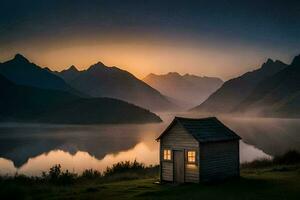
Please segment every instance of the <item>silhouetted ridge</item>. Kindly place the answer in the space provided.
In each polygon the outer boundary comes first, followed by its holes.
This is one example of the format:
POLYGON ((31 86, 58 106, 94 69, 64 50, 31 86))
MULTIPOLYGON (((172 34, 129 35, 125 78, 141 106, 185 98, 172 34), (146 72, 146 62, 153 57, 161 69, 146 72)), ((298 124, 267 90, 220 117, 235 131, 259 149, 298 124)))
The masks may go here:
POLYGON ((29 63, 29 61, 26 57, 21 54, 19 54, 19 53, 15 55, 13 59, 15 61, 20 62, 24 62, 29 63))
POLYGON ((169 72, 168 75, 171 76, 175 76, 176 77, 181 76, 179 73, 175 72, 169 72))
POLYGON ((241 113, 249 115, 269 116, 292 117, 299 117, 300 115, 300 56, 296 56, 293 61, 292 64, 286 67, 275 74, 270 76, 258 83, 251 93, 243 102, 234 109, 235 112, 241 113))
POLYGON ((242 102, 247 98, 247 96, 251 94, 252 90, 256 87, 258 83, 267 78, 275 74, 283 69, 288 65, 280 61, 275 62, 271 59, 269 59, 264 63, 262 64, 260 68, 246 73, 236 78, 231 79, 227 81, 223 84, 221 88, 220 88, 201 104, 193 109, 193 111, 212 113, 230 113, 242 102))
POLYGON ((65 80, 67 82, 69 82, 76 78, 80 73, 80 71, 73 65, 71 66, 67 69, 60 71, 62 72, 56 72, 58 71, 51 72, 59 76, 65 80))
POLYGON ((69 70, 77 72, 80 71, 73 65, 71 66, 66 70, 69 70))
POLYGON ((291 65, 295 66, 297 66, 295 65, 300 66, 300 55, 297 56, 296 55, 291 64, 291 65))
POLYGON ((97 62, 97 63, 90 66, 87 70, 97 70, 101 69, 102 70, 106 68, 107 68, 109 67, 104 64, 105 63, 100 62, 97 62))
POLYGON ((279 65, 286 65, 286 64, 279 60, 277 60, 275 61, 269 58, 266 62, 261 65, 261 68, 275 68, 279 65))
POLYGON ((16 54, 13 59, 12 59, 0 64, 0 73, 9 80, 14 83, 20 85, 38 87, 36 88, 50 89, 61 90, 70 92, 78 94, 79 93, 69 86, 63 79, 56 75, 48 68, 41 67, 31 62, 21 54, 16 54))
POLYGON ((269 65, 275 62, 271 59, 269 57, 266 62, 261 66, 263 67, 265 65, 269 65))
POLYGON ((107 66, 101 62, 92 65, 86 70, 80 71, 66 70, 56 74, 60 76, 66 81, 73 87, 80 91, 93 97, 107 97, 119 99, 129 102, 148 109, 155 110, 169 110, 176 107, 165 97, 145 83, 137 78, 132 74, 125 70, 120 69, 114 66, 110 67, 107 66), (71 74, 71 71, 76 72, 71 74))

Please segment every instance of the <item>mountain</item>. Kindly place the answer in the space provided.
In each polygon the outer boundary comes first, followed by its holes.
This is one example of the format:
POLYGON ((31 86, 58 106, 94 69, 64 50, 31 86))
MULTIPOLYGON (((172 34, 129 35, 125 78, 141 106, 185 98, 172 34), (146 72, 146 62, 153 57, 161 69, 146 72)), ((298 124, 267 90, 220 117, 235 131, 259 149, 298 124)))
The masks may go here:
POLYGON ((267 78, 275 74, 286 67, 286 64, 278 60, 274 61, 269 58, 259 69, 246 73, 241 76, 227 81, 215 92, 206 100, 201 104, 193 109, 192 111, 208 113, 229 113, 233 111, 237 106, 247 98, 255 88, 258 84, 258 83, 267 78))
POLYGON ((53 109, 60 104, 63 104, 77 99, 77 97, 68 93, 62 91, 56 90, 43 89, 27 86, 23 86, 15 84, 0 74, 0 87, 1 91, 0 108, 1 108, 0 115, 8 119, 15 119, 24 120, 33 118, 40 113, 53 109))
POLYGON ((66 91, 75 92, 63 79, 55 75, 48 70, 44 69, 37 65, 31 62, 26 58, 20 54, 16 54, 13 59, 0 64, 0 74, 1 74, 11 81, 17 84, 22 85, 31 86, 46 89, 52 89, 66 91))
POLYGON ((69 82, 73 80, 79 75, 80 75, 80 71, 73 65, 68 68, 69 69, 63 70, 60 72, 55 71, 54 73, 62 78, 67 82, 69 82))
POLYGON ((163 94, 176 100, 181 103, 181 105, 187 107, 185 108, 192 107, 198 105, 208 98, 208 96, 218 89, 223 83, 222 79, 211 77, 201 77, 189 74, 181 75, 175 72, 171 72, 163 75, 157 75, 152 73, 147 76, 142 80, 152 87, 156 89, 163 94))
POLYGON ((56 123, 79 124, 110 123, 135 123, 160 122, 161 120, 158 116, 144 109, 117 99, 103 98, 82 98, 66 92, 57 90, 43 89, 27 86, 16 85, 0 74, 0 87, 1 91, 0 108, 0 121, 40 122, 45 123, 56 123))
POLYGON ((251 93, 241 104, 236 107, 234 111, 241 113, 254 115, 273 116, 298 117, 300 116, 300 55, 295 57, 293 61, 290 65, 271 76, 261 81, 251 93))
POLYGON ((161 119, 156 115, 147 110, 120 100, 109 98, 84 98, 74 101, 70 102, 67 104, 63 104, 59 106, 54 110, 51 110, 40 115, 39 121, 43 122, 54 123, 63 123, 67 124, 71 123, 80 124, 99 124, 97 123, 106 124, 131 123, 154 123, 161 122, 161 119))
POLYGON ((93 97, 108 97, 115 98, 127 101, 146 108, 153 110, 167 110, 175 108, 175 105, 170 102, 167 98, 151 87, 128 72, 120 69, 116 67, 106 67, 103 63, 99 62, 80 72, 74 72, 74 68, 70 68, 62 72, 58 73, 69 84, 76 89, 80 91, 93 97), (77 75, 70 79, 70 74, 77 75))

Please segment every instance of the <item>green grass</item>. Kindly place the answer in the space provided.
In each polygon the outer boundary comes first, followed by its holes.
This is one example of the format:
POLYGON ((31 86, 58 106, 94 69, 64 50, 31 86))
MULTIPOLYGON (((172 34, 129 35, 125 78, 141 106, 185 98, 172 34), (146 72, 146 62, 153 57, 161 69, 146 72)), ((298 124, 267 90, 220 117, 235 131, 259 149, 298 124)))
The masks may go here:
POLYGON ((59 185, 47 182, 32 180, 21 180, 23 178, 0 180, 0 191, 1 199, 203 199, 207 200, 212 199, 233 199, 253 199, 257 200, 274 199, 300 199, 300 165, 294 165, 279 165, 255 169, 249 168, 241 170, 241 177, 234 179, 212 184, 184 184, 180 185, 166 184, 159 185, 153 183, 159 179, 157 177, 118 181, 103 178, 87 179, 77 179, 74 183, 65 185, 59 185))
POLYGON ((208 200, 212 199, 233 200, 238 199, 255 200, 276 199, 280 200, 289 199, 300 199, 300 154, 295 151, 290 151, 282 155, 276 156, 272 159, 268 160, 256 160, 249 163, 245 163, 241 165, 241 177, 216 183, 186 184, 177 185, 173 184, 154 184, 158 179, 158 174, 159 170, 158 166, 146 166, 142 163, 125 161, 117 163, 112 166, 107 168, 103 173, 90 169, 86 170, 81 174, 75 174, 68 171, 62 171, 60 165, 56 165, 50 168, 48 172, 44 172, 42 177, 27 177, 23 175, 18 175, 11 177, 0 177, 0 198, 4 199, 105 199, 203 199, 208 200))

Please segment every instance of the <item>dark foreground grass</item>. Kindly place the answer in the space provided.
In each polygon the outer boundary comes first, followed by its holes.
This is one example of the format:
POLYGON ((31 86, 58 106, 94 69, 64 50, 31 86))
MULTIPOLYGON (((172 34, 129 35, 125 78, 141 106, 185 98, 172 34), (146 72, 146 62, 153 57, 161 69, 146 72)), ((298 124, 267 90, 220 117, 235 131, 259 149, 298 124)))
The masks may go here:
POLYGON ((187 184, 179 185, 165 184, 159 185, 153 183, 158 180, 155 178, 148 178, 133 180, 110 182, 104 182, 96 179, 94 180, 79 181, 70 185, 58 185, 46 183, 36 183, 26 184, 22 181, 18 182, 1 182, 0 187, 1 199, 250 199, 262 200, 269 199, 299 199, 300 195, 300 165, 291 165, 289 166, 278 166, 275 168, 264 168, 253 170, 242 171, 240 178, 229 180, 223 182, 212 184, 187 184), (281 167, 284 170, 276 170, 281 167))
POLYGON ((124 163, 124 167, 129 169, 130 173, 120 165, 116 165, 115 169, 111 168, 107 171, 108 175, 96 173, 93 171, 86 172, 84 176, 73 177, 70 182, 57 182, 48 178, 37 179, 20 176, 9 178, 2 178, 0 181, 0 195, 1 199, 187 199, 203 199, 207 200, 214 199, 226 199, 230 200, 239 199, 253 199, 257 200, 274 199, 300 199, 300 167, 299 163, 295 163, 283 164, 276 161, 271 166, 269 163, 265 166, 256 167, 249 165, 241 169, 241 177, 217 183, 203 184, 184 184, 180 185, 166 184, 153 184, 158 180, 157 167, 147 168, 137 163, 136 164, 124 163))

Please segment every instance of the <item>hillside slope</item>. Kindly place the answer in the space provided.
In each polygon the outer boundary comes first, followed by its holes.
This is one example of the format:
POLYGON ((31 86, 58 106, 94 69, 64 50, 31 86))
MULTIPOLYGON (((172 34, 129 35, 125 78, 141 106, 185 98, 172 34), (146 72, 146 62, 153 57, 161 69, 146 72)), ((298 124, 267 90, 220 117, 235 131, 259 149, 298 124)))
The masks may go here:
POLYGON ((274 61, 268 58, 268 61, 262 65, 259 69, 246 73, 241 76, 227 81, 215 92, 206 100, 201 104, 193 109, 192 110, 197 112, 220 113, 230 113, 242 102, 251 94, 252 90, 254 90, 258 83, 267 78, 275 74, 286 67, 287 65, 280 61, 274 61))
POLYGON ((16 54, 14 58, 10 60, 0 64, 0 73, 9 80, 17 84, 22 85, 31 86, 39 88, 48 89, 60 90, 64 91, 75 92, 62 78, 35 64, 30 62, 29 60, 20 54, 16 54))
POLYGON ((65 79, 71 86, 80 91, 93 97, 107 97, 120 99, 152 110, 168 110, 176 108, 176 106, 170 102, 167 98, 151 87, 128 72, 120 69, 116 67, 106 67, 103 63, 99 62, 91 66, 86 70, 80 71, 77 76, 70 79, 66 78, 65 74, 69 73, 71 69, 73 72, 75 68, 71 68, 62 72, 58 73, 61 77, 65 79))
POLYGON ((239 105, 233 111, 247 114, 257 115, 278 116, 288 116, 292 117, 300 116, 300 56, 296 56, 290 65, 277 73, 260 82, 247 98, 239 105))
POLYGON ((159 122, 162 121, 158 116, 144 109, 117 99, 101 98, 83 98, 61 91, 37 88, 33 87, 16 85, 1 75, 0 76, 0 88, 1 92, 0 107, 0 121, 31 122, 56 123, 79 124, 110 123, 136 123, 159 122))

